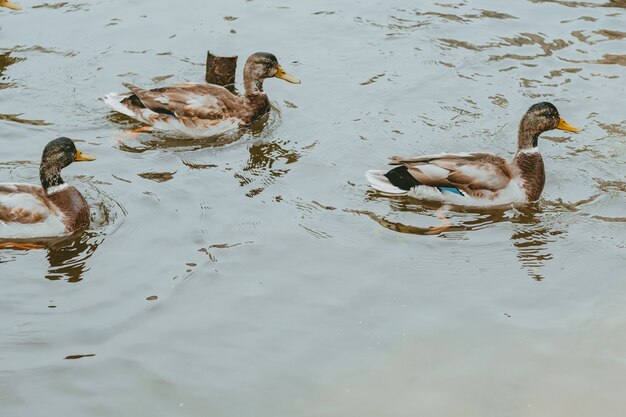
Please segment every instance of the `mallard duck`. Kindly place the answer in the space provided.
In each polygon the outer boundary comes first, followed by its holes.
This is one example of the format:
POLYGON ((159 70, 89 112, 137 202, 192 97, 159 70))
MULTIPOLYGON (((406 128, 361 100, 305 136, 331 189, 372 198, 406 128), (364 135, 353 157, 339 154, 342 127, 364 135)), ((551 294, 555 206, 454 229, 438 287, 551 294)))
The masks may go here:
POLYGON ((18 183, 0 183, 0 239, 20 239, 54 237, 68 235, 88 226, 90 222, 90 214, 87 202, 77 189, 65 183, 60 175, 61 170, 75 161, 94 161, 95 157, 79 152, 72 141, 64 136, 50 141, 44 149, 40 166, 40 178, 42 186, 18 183))
POLYGON ((244 67, 244 96, 235 95, 225 88, 214 84, 179 83, 165 87, 148 90, 127 83, 123 84, 131 93, 108 93, 103 100, 112 109, 161 130, 173 130, 191 136, 210 136, 249 124, 270 110, 269 99, 263 89, 263 79, 275 77, 297 84, 301 83, 298 79, 285 72, 274 55, 267 53, 255 53, 248 58, 244 67))
POLYGON ((474 206, 502 205, 520 202, 531 202, 539 199, 545 184, 545 175, 543 159, 538 149, 538 138, 541 133, 554 129, 558 129, 578 133, 579 129, 571 125, 561 118, 555 106, 547 101, 531 106, 521 120, 518 132, 518 149, 511 163, 495 154, 481 152, 452 154, 447 153, 409 158, 394 156, 390 158, 390 164, 399 166, 388 171, 371 170, 366 172, 366 178, 372 187, 382 192, 395 195, 408 195, 419 199, 439 201, 456 205, 474 206))
POLYGON ((0 7, 5 7, 14 10, 20 10, 23 8, 20 6, 12 3, 7 0, 0 0, 0 7))

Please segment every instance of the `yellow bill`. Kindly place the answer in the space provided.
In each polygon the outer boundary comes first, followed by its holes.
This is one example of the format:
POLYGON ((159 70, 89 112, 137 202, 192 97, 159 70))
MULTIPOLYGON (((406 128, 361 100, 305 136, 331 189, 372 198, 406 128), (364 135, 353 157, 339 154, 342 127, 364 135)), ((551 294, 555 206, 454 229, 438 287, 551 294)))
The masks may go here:
POLYGON ((21 6, 14 4, 8 1, 0 0, 0 7, 5 7, 14 10, 21 10, 22 8, 21 6))
POLYGON ((77 149, 75 156, 75 161, 92 161, 96 160, 96 157, 88 154, 83 153, 78 150, 77 149))
POLYGON ((562 118, 561 117, 559 123, 556 128, 558 129, 567 131, 572 132, 579 132, 581 129, 571 125, 562 118))
POLYGON ((301 84, 300 80, 284 71, 284 70, 280 65, 276 74, 275 77, 278 78, 282 79, 291 83, 297 84, 301 84))

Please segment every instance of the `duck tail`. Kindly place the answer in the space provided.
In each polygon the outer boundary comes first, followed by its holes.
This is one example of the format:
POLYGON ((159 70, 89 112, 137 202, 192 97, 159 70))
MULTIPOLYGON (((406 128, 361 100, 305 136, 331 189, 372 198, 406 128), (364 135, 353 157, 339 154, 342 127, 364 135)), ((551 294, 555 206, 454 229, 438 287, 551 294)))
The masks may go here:
POLYGON ((122 103, 122 100, 126 98, 130 94, 121 94, 112 92, 105 95, 103 99, 104 103, 109 107, 114 110, 127 116, 134 118, 136 118, 136 116, 132 110, 122 103))
POLYGON ((386 176, 386 172, 381 170, 369 170, 364 174, 371 187, 377 190, 385 193, 401 195, 406 194, 408 190, 404 190, 392 184, 386 176))

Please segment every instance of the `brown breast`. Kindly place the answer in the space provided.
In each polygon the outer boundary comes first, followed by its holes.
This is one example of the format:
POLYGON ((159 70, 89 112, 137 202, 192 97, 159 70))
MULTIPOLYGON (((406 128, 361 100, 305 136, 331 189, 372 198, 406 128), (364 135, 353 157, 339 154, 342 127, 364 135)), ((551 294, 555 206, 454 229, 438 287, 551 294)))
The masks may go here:
POLYGON ((245 105, 235 112, 237 117, 244 121, 245 124, 251 124, 255 120, 268 112, 270 108, 269 101, 266 94, 261 92, 259 93, 254 93, 246 95, 245 105))
POLYGON ((539 151, 533 152, 518 152, 515 157, 514 163, 520 171, 520 176, 522 180, 522 184, 528 200, 531 201, 535 201, 539 199, 543 190, 545 183, 545 173, 543 160, 539 151))
POLYGON ((69 185, 67 188, 61 191, 48 195, 49 200, 63 213, 65 217, 64 222, 67 232, 73 232, 86 227, 90 224, 90 214, 88 205, 85 199, 77 189, 69 185))

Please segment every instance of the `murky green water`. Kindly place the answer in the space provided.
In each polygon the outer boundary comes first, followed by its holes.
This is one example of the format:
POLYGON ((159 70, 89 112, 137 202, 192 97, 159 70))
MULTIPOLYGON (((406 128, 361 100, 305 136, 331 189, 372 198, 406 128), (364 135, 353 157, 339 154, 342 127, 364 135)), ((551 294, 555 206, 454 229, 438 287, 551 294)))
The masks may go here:
POLYGON ((40 152, 47 141, 62 134, 83 141, 79 147, 99 158, 95 163, 71 165, 63 176, 85 194, 92 208, 93 227, 74 239, 50 242, 46 250, 0 252, 0 416, 37 416, 623 416, 626 380, 626 182, 624 168, 626 149, 626 3, 622 1, 480 1, 449 3, 359 1, 355 2, 224 1, 150 2, 107 1, 46 4, 22 0, 23 12, 0 11, 0 181, 36 182, 40 152), (548 178, 542 201, 519 209, 447 212, 456 227, 440 235, 426 235, 429 227, 438 225, 434 206, 402 198, 388 199, 369 190, 362 175, 366 169, 383 167, 388 155, 481 150, 513 155, 518 121, 532 103, 551 100, 569 122, 584 129, 577 135, 548 132, 540 142, 548 178), (108 91, 123 91, 122 81, 150 87, 181 81, 203 81, 206 49, 224 55, 269 51, 277 55, 284 67, 303 81, 299 87, 271 79, 264 84, 274 107, 272 114, 240 137, 220 141, 180 140, 146 134, 122 141, 126 128, 139 126, 109 112, 100 99, 108 91))

